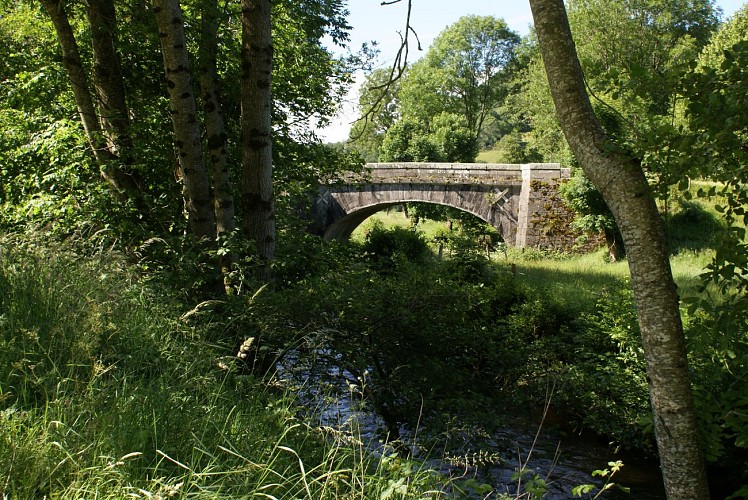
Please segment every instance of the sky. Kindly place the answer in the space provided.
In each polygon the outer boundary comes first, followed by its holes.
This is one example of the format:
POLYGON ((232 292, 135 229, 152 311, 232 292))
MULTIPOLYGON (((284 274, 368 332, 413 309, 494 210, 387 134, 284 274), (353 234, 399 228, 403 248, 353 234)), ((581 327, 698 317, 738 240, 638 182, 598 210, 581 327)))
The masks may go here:
MULTIPOLYGON (((409 53, 409 62, 414 61, 424 55, 437 35, 445 28, 455 22, 464 15, 489 15, 503 19, 509 27, 521 35, 527 34, 532 21, 528 0, 412 0, 411 25, 418 35, 423 51, 418 51, 413 45, 409 53)), ((404 29, 407 10, 407 0, 389 5, 381 5, 382 0, 348 0, 347 7, 350 12, 348 22, 352 26, 350 47, 355 50, 366 42, 377 41, 380 52, 379 65, 390 65, 400 45, 399 33, 404 29)), ((352 122, 356 117, 357 88, 354 88, 341 104, 339 113, 331 126, 317 132, 325 142, 336 142, 346 140, 352 122)), ((723 10, 725 20, 744 4, 746 0, 717 0, 715 4, 723 10)), ((357 86, 364 82, 364 75, 360 73, 357 77, 357 86)))

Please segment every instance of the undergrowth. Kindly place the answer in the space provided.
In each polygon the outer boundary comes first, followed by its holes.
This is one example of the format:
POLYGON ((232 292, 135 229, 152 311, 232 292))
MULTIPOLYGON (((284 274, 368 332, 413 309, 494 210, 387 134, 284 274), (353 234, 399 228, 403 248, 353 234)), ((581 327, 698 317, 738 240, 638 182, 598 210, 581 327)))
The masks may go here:
POLYGON ((229 345, 207 341, 199 325, 189 325, 170 301, 168 291, 147 287, 134 280, 123 260, 113 252, 85 258, 65 247, 47 248, 16 238, 4 237, 0 244, 0 490, 2 498, 167 498, 233 498, 259 496, 270 498, 380 498, 440 496, 433 473, 415 462, 379 460, 360 446, 350 446, 351 436, 336 437, 299 419, 295 399, 290 393, 237 370, 229 345))

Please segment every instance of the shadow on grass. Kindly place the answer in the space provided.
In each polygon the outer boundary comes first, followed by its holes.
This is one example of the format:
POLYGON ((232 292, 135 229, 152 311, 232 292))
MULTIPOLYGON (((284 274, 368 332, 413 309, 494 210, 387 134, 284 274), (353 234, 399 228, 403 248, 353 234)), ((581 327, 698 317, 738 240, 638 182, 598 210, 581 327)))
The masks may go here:
POLYGON ((679 210, 667 219, 667 232, 670 251, 672 255, 685 251, 697 252, 713 248, 717 237, 725 229, 725 225, 718 215, 700 203, 693 201, 685 201, 680 204, 679 210))

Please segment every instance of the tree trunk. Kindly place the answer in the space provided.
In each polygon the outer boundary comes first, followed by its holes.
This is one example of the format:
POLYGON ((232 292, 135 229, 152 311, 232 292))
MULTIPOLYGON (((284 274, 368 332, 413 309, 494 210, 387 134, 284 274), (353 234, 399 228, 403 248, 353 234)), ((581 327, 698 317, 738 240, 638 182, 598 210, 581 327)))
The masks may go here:
POLYGON ((270 262, 274 259, 275 247, 275 221, 272 176, 271 99, 271 79, 273 48, 271 34, 271 0, 242 0, 242 81, 241 86, 242 142, 242 200, 244 229, 248 237, 254 241, 262 263, 261 278, 270 279, 270 262))
MULTIPOLYGON (((218 238, 230 235, 235 229, 235 213, 231 174, 228 166, 227 143, 227 136, 220 97, 220 87, 217 69, 218 38, 217 33, 219 25, 217 0, 205 0, 203 8, 199 62, 199 80, 201 91, 207 137, 208 159, 212 176, 214 212, 216 219, 216 230, 218 238)), ((232 265, 238 259, 235 252, 219 256, 219 262, 223 275, 227 277, 232 265)), ((232 285, 226 281, 227 292, 232 285)))
POLYGON ((81 58, 77 43, 66 13, 58 0, 41 0, 41 4, 53 22, 62 54, 62 61, 70 81, 79 115, 90 147, 99 167, 101 175, 105 180, 121 197, 138 197, 141 193, 135 178, 128 172, 121 169, 117 162, 116 155, 108 148, 103 134, 89 87, 88 80, 81 58))
POLYGON ((87 5, 86 14, 91 29, 93 56, 93 84, 100 116, 100 122, 111 141, 110 149, 120 157, 131 156, 132 143, 129 132, 129 120, 124 83, 116 47, 116 14, 114 5, 112 0, 89 0, 87 5))
POLYGON ((693 404, 678 299, 670 268, 663 225, 652 194, 639 161, 618 150, 605 135, 591 108, 568 22, 563 0, 530 0, 540 47, 558 118, 566 138, 575 156, 612 211, 621 231, 628 258, 645 353, 655 431, 666 492, 670 499, 703 499, 709 496, 704 465, 693 404))
POLYGON ((212 204, 210 184, 205 167, 196 102, 192 87, 192 82, 182 14, 178 0, 154 0, 153 4, 160 37, 173 123, 175 145, 182 177, 183 192, 189 225, 194 236, 212 241, 215 236, 215 221, 212 204))
POLYGON ((625 249, 618 230, 617 227, 612 228, 604 227, 603 232, 605 237, 609 260, 612 262, 618 262, 625 255, 625 249))

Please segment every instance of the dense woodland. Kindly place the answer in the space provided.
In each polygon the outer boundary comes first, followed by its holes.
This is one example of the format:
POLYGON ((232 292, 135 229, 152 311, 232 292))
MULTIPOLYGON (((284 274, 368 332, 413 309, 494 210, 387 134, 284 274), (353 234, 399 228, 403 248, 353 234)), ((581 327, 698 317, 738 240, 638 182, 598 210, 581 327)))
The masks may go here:
POLYGON ((0 488, 4 498, 240 497, 299 498, 522 498, 593 496, 617 485, 622 456, 658 460, 667 498, 748 498, 748 249, 746 243, 748 124, 748 7, 726 20, 710 0, 531 0, 536 28, 522 38, 499 17, 465 16, 446 28, 416 63, 400 57, 383 69, 373 46, 350 47, 345 1, 193 0, 0 0, 0 488), (574 172, 558 194, 568 209, 547 221, 546 231, 573 233, 575 244, 511 250, 486 223, 453 209, 423 204, 401 206, 400 226, 368 222, 351 242, 328 242, 307 233, 307 214, 321 179, 330 182, 370 161, 560 163, 574 172), (520 465, 507 483, 491 482, 489 471, 518 450, 491 437, 509 421, 545 414, 565 431, 594 437, 610 455, 610 467, 569 491, 554 490, 550 477, 520 465), (360 116, 345 144, 323 144, 314 133, 330 121, 359 69, 368 75, 360 94, 360 116), (322 419, 326 402, 340 400, 377 420, 373 434, 352 419, 339 427, 322 419))

